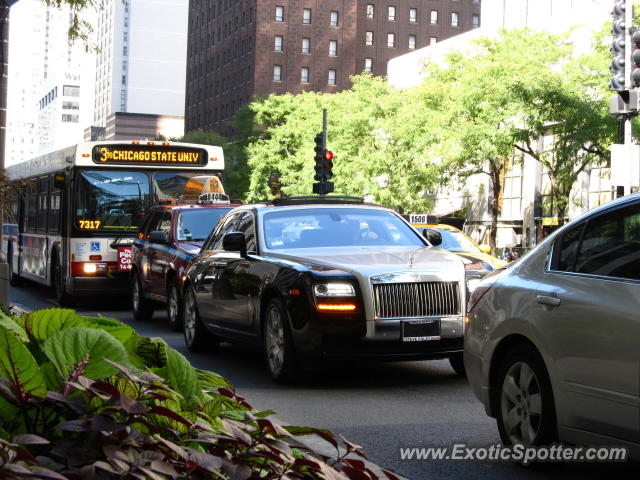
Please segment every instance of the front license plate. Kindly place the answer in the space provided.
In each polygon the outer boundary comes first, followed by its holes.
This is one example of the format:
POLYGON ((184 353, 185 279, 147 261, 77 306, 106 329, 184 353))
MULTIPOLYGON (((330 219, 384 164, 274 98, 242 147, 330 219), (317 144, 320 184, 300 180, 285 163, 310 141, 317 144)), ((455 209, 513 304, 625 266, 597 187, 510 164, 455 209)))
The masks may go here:
POLYGON ((402 333, 402 341, 405 342, 432 341, 441 339, 440 332, 440 319, 421 319, 419 320, 409 320, 403 321, 401 325, 402 333))

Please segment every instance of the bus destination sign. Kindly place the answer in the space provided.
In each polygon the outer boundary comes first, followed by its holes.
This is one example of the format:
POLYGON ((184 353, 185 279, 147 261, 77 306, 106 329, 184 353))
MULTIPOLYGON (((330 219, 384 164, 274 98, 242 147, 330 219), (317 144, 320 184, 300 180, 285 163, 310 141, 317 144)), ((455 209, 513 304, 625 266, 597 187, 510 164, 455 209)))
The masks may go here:
POLYGON ((93 163, 100 164, 137 165, 142 164, 146 164, 172 166, 202 166, 206 165, 208 160, 206 150, 202 149, 178 146, 140 145, 113 144, 111 145, 98 145, 93 147, 92 154, 93 163))

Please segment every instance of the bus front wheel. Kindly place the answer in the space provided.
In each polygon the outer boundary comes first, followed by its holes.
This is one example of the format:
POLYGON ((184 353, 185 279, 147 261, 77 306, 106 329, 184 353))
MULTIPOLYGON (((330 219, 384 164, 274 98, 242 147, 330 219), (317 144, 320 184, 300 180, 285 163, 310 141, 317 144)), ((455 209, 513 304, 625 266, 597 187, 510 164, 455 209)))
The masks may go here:
POLYGON ((72 305, 73 301, 72 297, 67 293, 66 288, 64 284, 62 270, 59 259, 56 258, 52 267, 53 273, 53 288, 56 299, 60 306, 68 306, 72 305))

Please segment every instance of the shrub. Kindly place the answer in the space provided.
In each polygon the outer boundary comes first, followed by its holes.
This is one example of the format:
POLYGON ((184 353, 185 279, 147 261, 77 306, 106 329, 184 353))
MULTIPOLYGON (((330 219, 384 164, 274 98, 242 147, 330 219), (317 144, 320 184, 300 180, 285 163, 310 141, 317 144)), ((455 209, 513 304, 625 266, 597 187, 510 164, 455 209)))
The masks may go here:
MULTIPOLYGON (((324 430, 279 425, 268 418, 272 411, 255 411, 227 380, 216 374, 194 368, 187 359, 160 339, 139 336, 133 328, 113 319, 84 317, 66 309, 46 309, 18 316, 0 313, 0 478, 63 479, 261 479, 289 478, 364 479, 378 478, 366 465, 360 448, 324 430), (318 434, 336 448, 336 456, 328 457, 303 446, 295 436, 318 434)), ((382 472, 391 480, 398 478, 390 472, 382 472)))

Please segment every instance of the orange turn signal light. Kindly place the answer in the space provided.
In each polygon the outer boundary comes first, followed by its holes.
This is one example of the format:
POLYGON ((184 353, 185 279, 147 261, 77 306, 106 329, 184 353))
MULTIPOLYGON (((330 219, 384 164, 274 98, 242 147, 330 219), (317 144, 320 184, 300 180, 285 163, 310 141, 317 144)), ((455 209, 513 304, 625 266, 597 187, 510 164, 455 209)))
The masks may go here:
POLYGON ((356 304, 332 304, 318 303, 317 306, 318 310, 323 311, 344 311, 342 312, 351 311, 356 311, 356 304))

